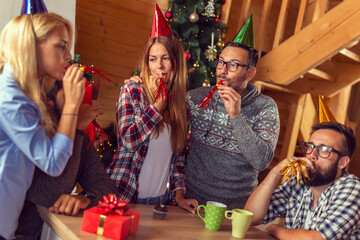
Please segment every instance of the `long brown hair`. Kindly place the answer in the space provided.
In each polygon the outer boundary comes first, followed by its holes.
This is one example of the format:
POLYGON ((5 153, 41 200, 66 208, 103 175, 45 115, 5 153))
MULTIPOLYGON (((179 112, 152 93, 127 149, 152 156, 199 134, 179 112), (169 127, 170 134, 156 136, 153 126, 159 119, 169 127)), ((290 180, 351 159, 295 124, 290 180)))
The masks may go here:
POLYGON ((43 88, 43 81, 39 81, 39 65, 37 53, 37 45, 47 40, 48 37, 57 29, 62 26, 65 26, 68 32, 70 41, 69 46, 71 46, 72 32, 72 28, 69 21, 54 13, 43 13, 39 14, 28 15, 24 14, 15 18, 7 24, 2 32, 0 42, 0 72, 2 71, 5 64, 6 63, 10 65, 13 71, 14 75, 13 77, 22 90, 38 107, 41 115, 41 123, 45 129, 47 135, 51 137, 55 134, 55 127, 44 103, 45 96, 45 92, 43 88))
POLYGON ((156 136, 165 127, 165 123, 171 125, 171 138, 172 150, 177 153, 179 153, 185 148, 187 133, 186 105, 185 100, 187 84, 187 74, 186 61, 184 55, 183 49, 179 41, 172 35, 170 36, 164 36, 152 39, 151 37, 147 43, 145 49, 144 54, 141 60, 141 70, 144 83, 144 88, 145 96, 149 104, 153 104, 155 99, 153 94, 150 90, 149 85, 149 80, 151 73, 149 67, 149 56, 151 47, 156 43, 159 43, 165 46, 170 58, 172 69, 168 85, 173 95, 173 97, 171 101, 167 103, 160 113, 163 117, 163 121, 156 126, 156 136))

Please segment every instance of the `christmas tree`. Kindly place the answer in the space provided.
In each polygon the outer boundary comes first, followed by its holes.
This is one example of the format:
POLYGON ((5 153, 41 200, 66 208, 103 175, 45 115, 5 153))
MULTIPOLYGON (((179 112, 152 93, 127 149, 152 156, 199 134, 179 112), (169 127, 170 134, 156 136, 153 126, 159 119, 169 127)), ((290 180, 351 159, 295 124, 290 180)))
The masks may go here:
POLYGON ((214 61, 221 52, 224 44, 223 40, 227 25, 221 22, 221 10, 226 0, 192 0, 188 1, 184 0, 169 0, 169 10, 164 14, 174 34, 181 42, 184 50, 189 72, 189 88, 192 89, 202 86, 208 86, 216 83, 216 71, 214 61))

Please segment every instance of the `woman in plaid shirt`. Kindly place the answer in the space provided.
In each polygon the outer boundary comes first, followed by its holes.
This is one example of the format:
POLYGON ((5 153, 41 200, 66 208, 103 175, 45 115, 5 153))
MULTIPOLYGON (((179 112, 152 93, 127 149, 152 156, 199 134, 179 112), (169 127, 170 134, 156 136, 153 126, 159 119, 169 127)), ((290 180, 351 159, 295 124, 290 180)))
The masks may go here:
POLYGON ((180 207, 194 213, 198 205, 197 201, 193 199, 184 199, 185 184, 184 179, 184 167, 187 131, 187 123, 185 97, 187 80, 186 62, 181 44, 173 35, 165 21, 169 35, 159 36, 153 32, 152 37, 148 40, 141 63, 141 73, 143 86, 136 82, 141 77, 134 77, 135 81, 127 83, 122 89, 116 105, 116 112, 118 128, 118 149, 113 158, 112 162, 107 169, 108 174, 115 182, 121 198, 132 203, 149 204, 157 204, 171 201, 171 196, 175 195, 175 200, 180 207), (156 99, 154 95, 160 84, 161 78, 171 91, 166 97, 162 94, 156 99), (168 180, 170 184, 170 194, 165 194, 168 180))

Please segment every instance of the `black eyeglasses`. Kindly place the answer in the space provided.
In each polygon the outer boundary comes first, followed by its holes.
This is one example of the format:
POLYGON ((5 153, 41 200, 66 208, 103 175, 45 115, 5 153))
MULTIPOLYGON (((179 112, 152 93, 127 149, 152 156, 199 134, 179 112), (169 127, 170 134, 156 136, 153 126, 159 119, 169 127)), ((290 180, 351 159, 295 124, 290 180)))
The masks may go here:
POLYGON ((309 142, 303 142, 302 144, 302 148, 303 152, 307 154, 311 154, 316 147, 316 149, 317 155, 323 158, 327 158, 330 156, 331 152, 335 152, 336 153, 340 156, 346 156, 343 153, 328 146, 324 145, 315 145, 309 142))
POLYGON ((215 60, 215 65, 217 69, 219 69, 223 68, 224 65, 226 65, 227 70, 231 72, 234 72, 238 70, 239 66, 244 67, 250 67, 250 66, 246 64, 242 64, 235 62, 232 61, 228 62, 224 61, 220 59, 216 59, 218 60, 215 60))

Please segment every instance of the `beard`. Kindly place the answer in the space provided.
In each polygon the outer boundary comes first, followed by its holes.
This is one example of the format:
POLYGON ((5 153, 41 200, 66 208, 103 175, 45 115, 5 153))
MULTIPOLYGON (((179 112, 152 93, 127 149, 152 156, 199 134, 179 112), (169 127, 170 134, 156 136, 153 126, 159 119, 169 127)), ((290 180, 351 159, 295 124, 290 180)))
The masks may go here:
POLYGON ((305 185, 309 186, 313 186, 316 187, 326 185, 334 181, 336 177, 338 169, 338 163, 340 158, 338 158, 331 167, 325 170, 321 170, 318 165, 315 165, 313 170, 309 169, 308 172, 310 179, 305 182, 305 185))
MULTIPOLYGON (((239 84, 230 83, 230 81, 225 74, 219 74, 217 75, 217 79, 223 79, 223 83, 226 87, 227 86, 231 87, 236 90, 234 91, 241 92, 243 91, 242 87, 242 83, 246 80, 247 74, 247 70, 241 77, 240 76, 238 80, 235 81, 239 84)), ((234 79, 233 80, 234 82, 234 79)))

